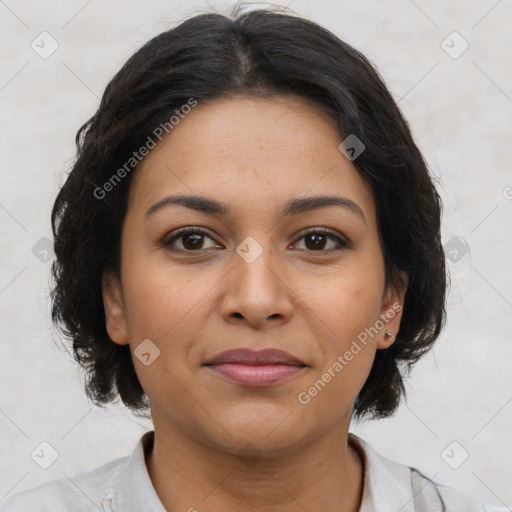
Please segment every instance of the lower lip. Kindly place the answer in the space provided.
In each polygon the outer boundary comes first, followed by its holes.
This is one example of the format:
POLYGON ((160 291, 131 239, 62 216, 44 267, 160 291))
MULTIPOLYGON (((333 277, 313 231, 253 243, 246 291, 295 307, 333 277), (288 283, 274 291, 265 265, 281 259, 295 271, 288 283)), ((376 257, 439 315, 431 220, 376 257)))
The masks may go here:
POLYGON ((279 364, 265 365, 246 365, 242 364, 222 363, 224 364, 209 365, 208 367, 213 371, 223 377, 234 382, 248 386, 265 386, 275 384, 292 378, 306 368, 305 366, 299 366, 279 364))

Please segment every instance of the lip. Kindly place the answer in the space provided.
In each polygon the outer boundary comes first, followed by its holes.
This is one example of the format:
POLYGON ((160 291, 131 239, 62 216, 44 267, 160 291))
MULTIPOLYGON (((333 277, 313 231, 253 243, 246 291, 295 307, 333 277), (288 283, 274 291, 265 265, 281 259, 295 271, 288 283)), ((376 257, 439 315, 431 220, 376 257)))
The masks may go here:
POLYGON ((222 352, 214 357, 206 363, 207 365, 228 364, 237 364, 258 366, 261 365, 282 365, 305 366, 305 363, 290 354, 280 350, 274 349, 267 349, 256 351, 244 348, 239 348, 222 352))
POLYGON ((248 386, 266 386, 276 384, 289 379, 302 372, 307 366, 299 359, 283 351, 274 349, 268 349, 257 351, 242 348, 222 352, 210 360, 205 366, 220 376, 236 383, 248 386))

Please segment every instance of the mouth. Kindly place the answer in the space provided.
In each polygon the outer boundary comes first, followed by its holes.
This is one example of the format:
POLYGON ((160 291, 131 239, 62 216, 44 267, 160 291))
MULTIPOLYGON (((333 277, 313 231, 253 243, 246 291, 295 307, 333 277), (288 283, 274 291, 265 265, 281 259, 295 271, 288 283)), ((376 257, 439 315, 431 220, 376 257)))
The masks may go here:
POLYGON ((272 349, 268 349, 255 352, 248 349, 236 349, 223 352, 219 354, 205 364, 206 367, 217 375, 232 382, 247 386, 267 386, 279 383, 289 379, 303 372, 308 366, 297 358, 283 351, 272 349))

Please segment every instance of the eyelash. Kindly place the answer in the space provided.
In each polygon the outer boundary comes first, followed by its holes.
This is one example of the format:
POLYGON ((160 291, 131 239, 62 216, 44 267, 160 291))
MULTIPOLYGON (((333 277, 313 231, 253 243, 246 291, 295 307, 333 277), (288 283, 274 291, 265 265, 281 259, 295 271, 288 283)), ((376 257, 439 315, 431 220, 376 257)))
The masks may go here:
MULTIPOLYGON (((183 228, 172 235, 171 239, 166 236, 160 244, 172 252, 189 253, 199 253, 208 249, 189 250, 183 249, 176 249, 170 245, 176 240, 190 234, 194 234, 208 237, 209 238, 214 241, 212 237, 206 232, 198 228, 183 228)), ((304 250, 311 253, 331 253, 335 250, 345 249, 350 247, 350 243, 346 240, 336 235, 330 231, 324 228, 313 228, 301 235, 297 240, 297 241, 314 234, 319 234, 326 235, 333 240, 340 246, 338 249, 318 250, 318 251, 303 249, 304 250)))

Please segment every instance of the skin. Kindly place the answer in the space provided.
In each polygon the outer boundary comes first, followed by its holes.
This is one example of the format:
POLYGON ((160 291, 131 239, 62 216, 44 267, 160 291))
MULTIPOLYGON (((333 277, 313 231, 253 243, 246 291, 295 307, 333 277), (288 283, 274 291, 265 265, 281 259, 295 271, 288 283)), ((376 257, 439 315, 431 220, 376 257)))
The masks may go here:
POLYGON ((334 121, 302 97, 281 96, 268 99, 232 97, 199 104, 144 158, 133 177, 122 234, 120 279, 105 274, 103 288, 107 328, 113 342, 135 348, 148 338, 161 352, 148 366, 134 356, 135 370, 150 401, 156 440, 145 461, 153 484, 166 510, 177 510, 358 511, 362 499, 364 466, 347 439, 353 402, 368 376, 376 351, 388 348, 395 338, 384 336, 385 329, 396 335, 402 317, 399 311, 325 387, 306 406, 297 400, 298 393, 308 390, 366 328, 372 326, 395 304, 403 305, 405 290, 385 285, 384 261, 378 234, 373 194, 350 161, 337 149, 342 139, 334 121), (254 349, 279 348, 301 359, 309 367, 293 378, 267 387, 252 388, 225 380, 203 365, 206 361, 224 350, 242 347, 254 349), (225 217, 195 211, 180 205, 168 206, 147 217, 145 212, 164 197, 176 193, 206 196, 224 202, 232 211, 225 217), (345 207, 332 206, 286 217, 279 214, 283 205, 292 198, 319 195, 339 195, 354 201, 364 213, 364 219, 345 207), (196 243, 185 235, 166 247, 160 242, 181 227, 200 227, 207 234, 196 243), (249 236, 263 249, 258 258, 248 264, 235 250, 249 236), (350 243, 345 247, 329 237, 318 245, 303 230, 322 227, 350 243))

